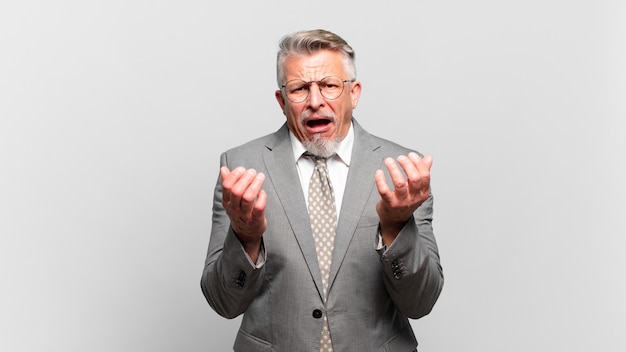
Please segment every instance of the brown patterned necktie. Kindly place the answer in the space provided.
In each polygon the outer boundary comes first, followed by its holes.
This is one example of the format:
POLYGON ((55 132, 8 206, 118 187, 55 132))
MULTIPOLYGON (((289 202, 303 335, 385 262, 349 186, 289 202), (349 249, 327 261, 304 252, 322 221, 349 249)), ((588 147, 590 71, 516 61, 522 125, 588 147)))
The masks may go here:
MULTIPOLYGON (((315 167, 309 184, 308 203, 308 208, 312 231, 314 237, 318 261, 322 277, 323 295, 324 300, 326 300, 331 263, 337 220, 334 192, 328 174, 326 158, 314 157, 315 167)), ((326 313, 323 316, 323 327, 320 345, 320 352, 331 352, 333 351, 326 313)))

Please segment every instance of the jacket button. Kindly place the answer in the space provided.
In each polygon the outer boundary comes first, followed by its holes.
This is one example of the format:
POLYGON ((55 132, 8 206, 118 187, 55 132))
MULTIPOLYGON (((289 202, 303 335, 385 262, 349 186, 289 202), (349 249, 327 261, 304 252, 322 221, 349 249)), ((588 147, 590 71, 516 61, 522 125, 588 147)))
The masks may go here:
POLYGON ((240 271, 234 281, 235 281, 235 283, 239 288, 243 288, 246 278, 247 275, 246 274, 244 271, 240 271))
POLYGON ((317 309, 315 309, 314 311, 313 309, 312 316, 316 319, 317 319, 321 318, 323 314, 321 310, 317 309))

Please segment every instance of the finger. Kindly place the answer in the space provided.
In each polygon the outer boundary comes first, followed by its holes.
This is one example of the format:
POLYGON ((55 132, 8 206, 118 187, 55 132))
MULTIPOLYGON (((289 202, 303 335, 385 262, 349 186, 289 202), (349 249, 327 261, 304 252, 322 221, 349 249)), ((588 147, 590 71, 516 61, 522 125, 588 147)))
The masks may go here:
POLYGON ((232 176, 233 171, 229 170, 229 168, 223 165, 220 169, 220 175, 223 194, 222 192, 222 201, 225 206, 230 202, 230 190, 234 182, 232 176))
POLYGON ((423 160, 426 166, 430 173, 431 166, 432 168, 433 160, 432 156, 428 155, 424 157, 423 160))
POLYGON ((416 166, 420 172, 420 173, 425 174, 429 174, 432 166, 433 160, 432 156, 428 156, 420 157, 417 153, 411 152, 409 156, 416 166))
POLYGON ((432 166, 433 160, 432 156, 425 156, 421 159, 418 154, 414 152, 410 152, 412 153, 409 153, 409 158, 413 161, 420 171, 421 172, 426 172, 426 171, 430 172, 431 166, 432 166))
POLYGON ((265 209, 267 200, 267 195, 265 191, 261 189, 258 194, 258 196, 252 211, 252 217, 255 219, 262 219, 264 216, 265 209))
POLYGON ((385 158, 385 164, 389 171, 392 181, 394 188, 394 193, 401 197, 406 196, 408 191, 405 178, 400 169, 400 168, 393 158, 385 158))
POLYGON ((237 181, 232 188, 231 193, 231 206, 236 207, 240 207, 242 211, 247 215, 251 209, 252 205, 250 203, 248 198, 247 202, 244 197, 245 193, 256 176, 256 170, 252 169, 248 169, 243 172, 237 181))
POLYGON ((379 169, 379 170, 376 171, 375 176, 376 183, 378 191, 382 199, 388 203, 390 203, 393 199, 393 194, 390 189, 386 181, 385 175, 383 171, 379 169))
POLYGON ((432 166, 433 160, 431 156, 425 156, 423 159, 423 163, 425 168, 420 172, 424 175, 423 178, 423 189, 430 189, 430 181, 431 179, 430 174, 430 170, 432 166))
POLYGON ((419 189, 421 181, 420 172, 413 158, 402 155, 397 158, 398 162, 402 167, 407 178, 407 182, 408 188, 407 192, 411 194, 415 194, 419 189))
POLYGON ((230 173, 231 172, 228 167, 224 166, 223 165, 220 169, 220 175, 222 180, 224 180, 230 173))
POLYGON ((421 158, 416 154, 412 158, 414 162, 420 173, 421 181, 420 179, 419 191, 423 192, 430 189, 430 182, 431 178, 430 175, 430 171, 433 161, 432 156, 426 156, 421 158))
POLYGON ((248 170, 243 178, 248 176, 254 176, 254 177, 247 186, 243 194, 241 202, 241 209, 244 214, 249 214, 252 210, 259 195, 262 186, 265 179, 265 175, 261 173, 258 173, 254 170, 248 170))
POLYGON ((242 167, 238 167, 229 172, 227 167, 221 167, 220 171, 222 178, 222 186, 230 191, 234 186, 241 176, 246 170, 242 167))

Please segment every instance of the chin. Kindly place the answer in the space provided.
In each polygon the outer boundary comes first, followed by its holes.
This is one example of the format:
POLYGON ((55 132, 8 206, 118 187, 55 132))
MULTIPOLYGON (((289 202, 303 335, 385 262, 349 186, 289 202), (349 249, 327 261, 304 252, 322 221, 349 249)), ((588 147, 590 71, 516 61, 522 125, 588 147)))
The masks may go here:
POLYGON ((315 134, 311 140, 305 140, 303 143, 306 149, 311 153, 316 156, 326 158, 330 157, 336 153, 340 144, 341 140, 337 138, 326 138, 319 134, 315 134))

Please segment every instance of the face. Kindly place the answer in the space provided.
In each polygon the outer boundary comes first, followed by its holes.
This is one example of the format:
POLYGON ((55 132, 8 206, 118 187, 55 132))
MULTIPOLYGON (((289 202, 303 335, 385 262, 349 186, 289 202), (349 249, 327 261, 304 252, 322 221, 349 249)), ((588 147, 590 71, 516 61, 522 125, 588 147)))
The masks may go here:
MULTIPOLYGON (((349 130, 353 110, 356 106, 360 96, 361 88, 360 82, 344 82, 344 89, 340 96, 333 100, 329 100, 324 97, 316 84, 311 84, 309 95, 305 101, 298 103, 294 103, 288 100, 281 90, 276 91, 275 96, 281 108, 287 119, 288 127, 299 140, 304 143, 315 141, 342 141, 349 130)), ((320 80, 328 76, 334 76, 344 79, 351 79, 345 71, 343 57, 338 51, 322 50, 311 55, 293 56, 288 56, 284 63, 284 76, 282 84, 294 79, 300 79, 307 82, 320 80)))

